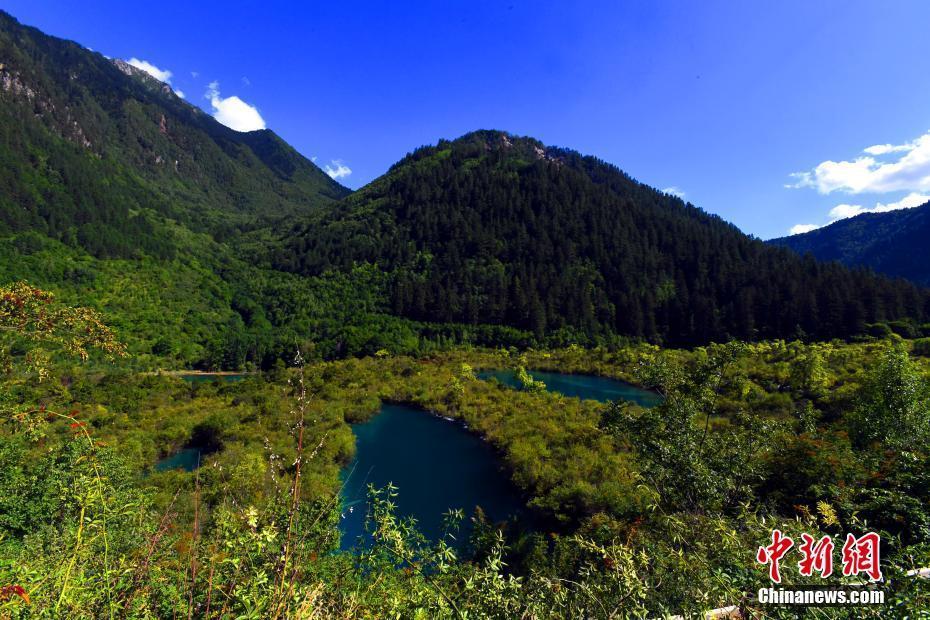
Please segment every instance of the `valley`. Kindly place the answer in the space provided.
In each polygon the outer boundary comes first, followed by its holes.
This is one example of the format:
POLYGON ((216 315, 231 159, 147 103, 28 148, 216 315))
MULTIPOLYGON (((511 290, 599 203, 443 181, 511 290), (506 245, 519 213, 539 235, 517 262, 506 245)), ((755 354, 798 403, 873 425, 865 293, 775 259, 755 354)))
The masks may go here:
MULTIPOLYGON (((415 148, 354 191, 339 183, 348 167, 316 164, 267 128, 238 132, 152 72, 31 28, 0 10, 0 618, 620 618, 703 617, 706 611, 736 604, 742 618, 796 618, 795 609, 762 607, 755 594, 773 583, 763 557, 775 530, 800 542, 805 533, 841 546, 848 533, 880 535, 882 583, 838 570, 823 577, 785 559, 785 582, 799 587, 882 588, 888 603, 883 608, 823 608, 817 618, 920 617, 930 609, 930 580, 915 577, 930 565, 930 299, 919 251, 925 207, 842 220, 825 229, 766 243, 687 200, 675 187, 658 190, 598 157, 500 130, 480 129, 415 148)), ((221 98, 213 81, 209 106, 248 103, 221 98)))
MULTIPOLYGON (((773 342, 679 350, 637 344, 615 350, 571 348, 514 352, 501 349, 452 350, 419 359, 392 355, 305 364, 299 369, 279 369, 235 381, 189 382, 177 377, 74 370, 67 394, 34 394, 52 410, 57 402, 75 407, 72 415, 101 442, 100 465, 139 473, 124 479, 113 493, 142 493, 153 520, 161 513, 174 515, 164 535, 180 544, 193 523, 216 523, 213 536, 251 536, 249 522, 257 523, 255 532, 285 531, 294 463, 299 456, 295 423, 304 430, 305 460, 300 475, 301 501, 315 523, 308 533, 303 579, 328 586, 321 593, 333 614, 346 605, 362 605, 379 615, 426 604, 437 614, 455 614, 439 599, 424 604, 409 596, 447 588, 462 605, 488 604, 464 584, 487 570, 480 559, 500 557, 521 574, 542 576, 583 566, 604 571, 584 545, 623 536, 604 551, 621 556, 626 548, 650 549, 650 563, 627 568, 644 589, 635 604, 654 611, 723 606, 738 597, 744 578, 763 579, 741 546, 764 534, 764 515, 792 515, 784 526, 831 531, 833 519, 870 522, 902 538, 885 552, 902 572, 923 560, 913 545, 924 531, 919 464, 891 452, 877 451, 856 417, 862 398, 879 398, 874 411, 893 406, 894 392, 873 392, 888 380, 928 385, 930 359, 917 354, 900 366, 914 342, 875 339, 856 344, 773 342), (630 402, 585 400, 527 386, 521 389, 478 378, 483 372, 545 367, 549 372, 608 377, 656 387, 665 398, 648 410, 630 402), (383 600, 383 584, 340 603, 348 577, 357 586, 387 572, 399 554, 428 572, 395 576, 402 599, 383 600), (190 471, 152 467, 158 459, 184 452, 195 437, 208 437, 220 448, 199 456, 202 467, 190 471), (686 532, 703 537, 684 544, 691 554, 706 554, 698 564, 675 562, 676 537, 686 532), (744 576, 723 588, 705 570, 708 561, 744 576), (443 535, 438 521, 449 508, 462 508, 459 524, 443 535), (345 484, 357 451, 365 469, 362 480, 345 484), (722 529, 737 537, 724 557, 716 541, 722 529), (521 517, 500 523, 503 547, 496 547, 493 523, 515 513, 521 517), (698 451, 704 423, 710 426, 711 451, 698 451), (477 514, 454 502, 476 502, 487 510, 477 514), (687 575, 686 582, 666 581, 673 575, 687 575), (443 493, 429 492, 438 480, 443 493), (364 485, 377 481, 369 497, 364 485)), ((43 489, 60 469, 47 469, 41 448, 27 441, 5 458, 17 460, 33 449, 36 470, 5 469, 35 479, 32 490, 17 500, 41 523, 43 489)), ((543 586, 531 580, 507 594, 508 605, 584 609, 586 594, 569 591, 540 599, 530 589, 543 586)), ((219 538, 198 548, 198 561, 213 567, 216 588, 226 587, 217 577, 229 539, 219 538)), ((920 429, 889 421, 873 429, 887 434, 880 442, 907 442, 920 429)), ((109 513, 109 535, 144 535, 135 519, 109 513)), ((901 599, 922 605, 921 582, 893 581, 901 599)), ((23 548, 17 557, 38 575, 53 570, 47 555, 32 556, 23 548)), ((75 431, 53 422, 43 433, 65 439, 75 431)), ((101 559, 90 555, 81 562, 88 569, 101 559)), ((172 546, 159 547, 165 560, 174 554, 172 546)), ((601 594, 627 599, 626 589, 601 594)))

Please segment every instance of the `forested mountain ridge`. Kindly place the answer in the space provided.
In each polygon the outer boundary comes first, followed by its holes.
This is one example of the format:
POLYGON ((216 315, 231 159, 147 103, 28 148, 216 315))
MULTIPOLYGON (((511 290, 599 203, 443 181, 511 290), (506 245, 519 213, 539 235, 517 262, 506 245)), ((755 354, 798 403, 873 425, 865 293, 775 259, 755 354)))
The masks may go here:
POLYGON ((684 345, 738 338, 847 336, 861 332, 867 323, 907 318, 926 321, 929 294, 915 286, 804 258, 751 238, 721 219, 638 182, 605 161, 498 131, 480 131, 413 152, 354 195, 269 131, 237 133, 175 95, 169 86, 128 65, 44 34, 0 12, 0 277, 7 281, 23 279, 106 313, 123 333, 137 359, 173 365, 234 368, 250 362, 266 366, 300 343, 316 342, 323 357, 391 351, 417 354, 455 341, 486 344, 603 343, 623 336, 684 345))
POLYGON ((828 261, 835 260, 850 266, 864 266, 892 277, 900 277, 925 286, 930 285, 930 251, 926 242, 930 237, 930 202, 918 207, 881 213, 865 213, 839 221, 807 233, 772 239, 769 243, 790 248, 801 254, 810 254, 819 260, 828 261))
POLYGON ((345 284, 346 278, 315 280, 260 269, 251 261, 253 249, 281 220, 312 212, 350 193, 271 131, 235 132, 177 96, 169 86, 122 61, 108 59, 77 44, 45 35, 0 11, 0 282, 23 280, 55 292, 63 301, 95 307, 110 319, 140 365, 234 368, 249 362, 267 365, 313 335, 324 349, 340 341, 341 327, 368 320, 377 288, 345 284), (353 317, 344 316, 342 307, 353 307, 353 317))
POLYGON ((170 255, 174 245, 160 221, 168 218, 221 240, 280 218, 307 213, 349 192, 269 130, 241 133, 226 127, 177 96, 170 87, 122 61, 108 59, 77 44, 50 37, 0 11, 0 229, 8 231, 35 230, 99 256, 170 255))
MULTIPOLYGON (((321 618, 334 619, 659 618, 716 616, 793 617, 799 612, 754 600, 777 577, 792 588, 863 594, 859 604, 817 610, 821 618, 924 617, 930 606, 930 491, 930 290, 763 243, 710 213, 643 184, 602 160, 498 131, 481 131, 418 149, 360 191, 349 194, 271 132, 234 133, 144 72, 24 27, 0 12, 0 546, 0 620, 38 618, 321 618), (778 562, 779 545, 806 540, 778 562)), ((533 42, 565 33, 494 12, 468 20, 486 31, 506 22, 508 39, 525 27, 533 42)), ((366 23, 334 16, 325 25, 357 45, 366 23)), ((244 15, 213 16, 197 30, 229 33, 244 15)), ((413 34, 441 18, 458 20, 456 9, 415 20, 413 34)), ((409 49, 385 49, 377 65, 402 63, 409 49)), ((244 14, 252 43, 270 26, 244 14)), ((285 18, 308 31, 320 19, 295 13, 285 18)), ((666 18, 637 11, 630 24, 666 18)), ((158 4, 171 20, 192 20, 158 4)))
POLYGON ((501 323, 542 334, 565 330, 587 333, 614 333, 677 344, 696 344, 733 337, 748 339, 804 335, 825 338, 860 333, 866 323, 906 317, 924 319, 930 306, 928 292, 906 283, 887 280, 868 272, 815 261, 749 237, 721 219, 638 182, 615 167, 597 159, 498 131, 479 131, 412 152, 378 180, 288 232, 272 261, 276 268, 312 275, 372 262, 391 275, 389 291, 393 312, 416 320, 501 323))

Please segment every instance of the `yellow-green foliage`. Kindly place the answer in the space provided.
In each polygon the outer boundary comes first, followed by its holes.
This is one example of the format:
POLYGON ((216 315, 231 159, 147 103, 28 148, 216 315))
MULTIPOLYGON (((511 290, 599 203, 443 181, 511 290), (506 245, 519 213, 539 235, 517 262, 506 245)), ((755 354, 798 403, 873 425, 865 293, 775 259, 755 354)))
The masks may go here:
MULTIPOLYGON (((929 565, 930 521, 927 516, 928 454, 919 447, 900 453, 885 451, 883 435, 857 445, 848 438, 856 420, 882 419, 886 428, 925 423, 920 389, 901 406, 881 392, 882 376, 925 387, 927 360, 879 363, 889 344, 773 342, 676 351, 639 344, 613 351, 571 348, 548 351, 453 350, 421 359, 386 355, 309 364, 302 371, 277 369, 236 382, 188 383, 174 376, 55 367, 51 379, 10 396, 53 418, 39 440, 8 423, 0 437, 0 583, 23 588, 0 597, 0 612, 10 617, 263 618, 659 617, 668 613, 692 613, 738 602, 743 594, 768 583, 753 554, 775 525, 794 536, 804 531, 841 539, 845 531, 877 529, 885 533, 889 596, 909 614, 929 604, 926 583, 902 577, 904 570, 929 565), (375 543, 353 554, 333 553, 338 541, 339 473, 355 451, 349 424, 375 416, 382 402, 401 402, 460 419, 497 449, 543 529, 506 537, 477 513, 470 547, 461 550, 448 539, 427 542, 394 508, 395 489, 373 489, 370 504, 375 543), (654 410, 568 398, 543 390, 516 390, 475 378, 475 370, 518 367, 597 374, 655 386, 667 399, 654 410), (194 472, 152 470, 156 460, 182 447, 204 428, 222 445, 194 472)), ((792 582, 811 584, 786 566, 792 582)), ((824 617, 847 617, 837 608, 824 617)), ((461 515, 451 514, 450 533, 461 515)))

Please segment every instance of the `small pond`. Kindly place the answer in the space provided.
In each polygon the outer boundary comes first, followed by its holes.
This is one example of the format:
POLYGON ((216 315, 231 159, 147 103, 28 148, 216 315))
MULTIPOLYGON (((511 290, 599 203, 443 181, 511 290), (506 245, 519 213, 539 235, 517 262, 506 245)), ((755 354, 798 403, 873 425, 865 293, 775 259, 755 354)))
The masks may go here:
MULTIPOLYGON (((570 374, 533 370, 529 373, 534 379, 544 382, 547 390, 569 396, 606 402, 620 400, 629 401, 647 408, 658 405, 663 400, 659 394, 619 380, 590 375, 570 374)), ((480 371, 478 377, 484 380, 494 379, 511 388, 520 388, 521 385, 515 371, 508 369, 480 371)))
POLYGON ((462 508, 465 514, 458 539, 465 541, 474 506, 481 506, 491 521, 502 521, 523 511, 520 491, 513 486, 492 448, 457 422, 446 420, 410 406, 385 404, 377 415, 367 422, 351 426, 357 438, 356 457, 344 472, 342 535, 342 549, 352 548, 364 532, 368 483, 382 488, 390 482, 400 490, 396 501, 398 515, 416 517, 419 529, 428 539, 437 540, 442 536, 442 515, 451 508, 462 508))
POLYGON ((158 472, 166 471, 176 469, 182 469, 189 472, 193 471, 200 466, 201 458, 201 451, 197 448, 184 448, 175 453, 160 460, 154 465, 154 470, 158 472))

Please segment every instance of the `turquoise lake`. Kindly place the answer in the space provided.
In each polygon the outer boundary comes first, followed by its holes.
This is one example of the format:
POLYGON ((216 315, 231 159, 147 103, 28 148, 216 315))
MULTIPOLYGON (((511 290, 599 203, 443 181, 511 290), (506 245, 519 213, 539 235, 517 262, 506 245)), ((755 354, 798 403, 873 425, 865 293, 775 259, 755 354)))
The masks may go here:
POLYGON ((469 520, 475 506, 481 506, 491 521, 501 521, 521 513, 523 508, 519 490, 512 485, 492 448, 457 422, 448 421, 421 410, 406 406, 385 404, 377 415, 367 422, 351 426, 357 438, 355 461, 345 470, 345 484, 343 491, 342 548, 352 548, 364 533, 368 483, 381 488, 392 482, 400 491, 395 501, 399 515, 416 517, 420 531, 433 541, 442 536, 442 515, 451 508, 462 508, 465 514, 459 539, 464 540, 467 535, 469 520))
POLYGON ((189 472, 196 469, 200 466, 201 452, 198 448, 185 448, 157 462, 154 467, 155 471, 165 471, 175 469, 182 469, 189 472))
MULTIPOLYGON (((544 382, 548 391, 556 392, 568 396, 607 402, 617 400, 630 401, 647 408, 658 405, 663 399, 658 393, 643 389, 623 381, 590 375, 568 374, 533 370, 529 372, 534 379, 544 382)), ((480 371, 478 377, 484 380, 494 379, 511 388, 520 388, 521 385, 514 371, 507 369, 480 371)))

